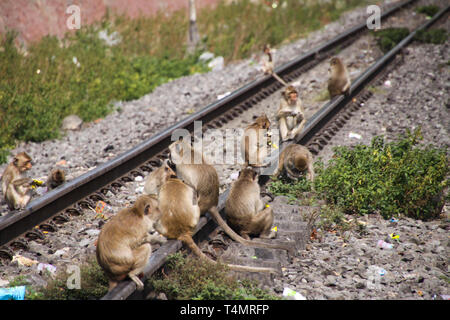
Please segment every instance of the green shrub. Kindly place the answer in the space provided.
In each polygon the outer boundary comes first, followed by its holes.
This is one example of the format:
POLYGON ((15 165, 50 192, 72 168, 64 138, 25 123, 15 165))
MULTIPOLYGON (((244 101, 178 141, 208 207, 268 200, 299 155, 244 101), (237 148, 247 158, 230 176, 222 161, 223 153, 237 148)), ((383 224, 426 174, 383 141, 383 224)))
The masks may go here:
POLYGON ((169 299, 184 300, 188 299, 197 300, 212 300, 221 299, 225 300, 242 299, 248 300, 259 299, 277 299, 277 297, 269 294, 265 291, 257 287, 255 283, 247 280, 243 281, 238 281, 234 277, 227 275, 228 267, 223 264, 214 265, 203 261, 197 258, 184 257, 180 252, 169 256, 165 269, 168 275, 154 275, 148 281, 152 288, 157 292, 164 292, 169 299))
POLYGON ((443 44, 446 42, 447 38, 447 31, 444 29, 432 29, 430 30, 419 30, 416 34, 414 38, 416 40, 420 41, 420 42, 436 44, 443 44))
POLYGON ((438 149, 431 146, 423 147, 416 146, 421 138, 420 130, 416 130, 412 135, 409 131, 397 141, 386 144, 381 136, 374 137, 370 146, 358 145, 352 148, 348 147, 335 147, 335 156, 330 162, 328 168, 318 167, 315 183, 316 191, 321 193, 328 201, 341 207, 348 213, 354 213, 365 214, 375 212, 379 212, 386 218, 403 215, 419 219, 427 219, 432 218, 439 214, 443 203, 442 193, 447 184, 446 175, 448 171, 448 161, 445 149, 438 149))
POLYGON ((428 17, 432 17, 438 12, 440 8, 438 6, 434 5, 429 5, 425 6, 421 6, 415 9, 417 10, 414 10, 418 13, 422 13, 428 16, 428 17))
POLYGON ((300 177, 298 180, 294 181, 290 180, 284 176, 282 176, 278 179, 273 180, 269 183, 268 188, 269 192, 276 196, 280 195, 288 197, 290 203, 293 203, 300 198, 303 192, 307 192, 311 191, 311 182, 304 177, 300 177))
POLYGON ((399 42, 409 35, 409 30, 406 28, 389 28, 381 30, 371 33, 374 35, 381 50, 385 53, 389 51, 395 47, 399 42))

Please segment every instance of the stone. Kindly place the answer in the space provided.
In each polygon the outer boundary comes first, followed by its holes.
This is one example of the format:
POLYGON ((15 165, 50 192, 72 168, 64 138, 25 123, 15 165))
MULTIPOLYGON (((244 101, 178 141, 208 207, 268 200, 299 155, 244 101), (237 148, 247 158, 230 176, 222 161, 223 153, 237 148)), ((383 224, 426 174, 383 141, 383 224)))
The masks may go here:
POLYGON ((62 122, 62 127, 60 127, 64 130, 79 130, 81 127, 83 123, 82 119, 80 118, 76 115, 70 115, 66 117, 65 117, 62 122))

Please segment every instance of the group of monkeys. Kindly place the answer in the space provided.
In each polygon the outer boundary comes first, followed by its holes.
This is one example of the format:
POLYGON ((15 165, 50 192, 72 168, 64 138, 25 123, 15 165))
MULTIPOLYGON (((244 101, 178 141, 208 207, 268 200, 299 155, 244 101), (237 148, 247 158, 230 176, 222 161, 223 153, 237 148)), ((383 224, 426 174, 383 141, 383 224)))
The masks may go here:
MULTIPOLYGON (((233 240, 248 246, 293 250, 284 244, 251 240, 250 235, 268 239, 276 237, 276 233, 272 228, 274 218, 272 208, 262 202, 258 180, 258 173, 251 167, 261 167, 267 155, 267 148, 261 148, 260 140, 248 140, 250 130, 260 136, 257 131, 270 129, 270 121, 264 113, 245 129, 241 146, 245 163, 231 189, 225 204, 226 223, 217 209, 219 194, 219 179, 215 168, 209 164, 203 154, 197 154, 191 144, 182 139, 169 145, 170 158, 147 176, 143 193, 131 207, 122 209, 103 226, 96 242, 96 253, 97 261, 109 279, 109 290, 113 289, 117 284, 128 276, 136 285, 138 291, 144 287, 139 277, 150 257, 152 244, 163 244, 169 239, 177 239, 186 244, 195 255, 213 264, 217 263, 203 253, 193 240, 192 236, 201 216, 209 212, 214 219, 233 240), (185 153, 190 154, 190 159, 202 159, 200 164, 185 162, 185 153), (256 155, 256 162, 250 163, 250 155, 256 155)), ((4 172, 1 181, 5 199, 10 209, 24 208, 31 198, 30 190, 34 180, 22 177, 22 173, 32 168, 31 159, 24 151, 16 155, 4 172)), ((302 106, 296 90, 293 86, 287 86, 284 92, 276 116, 283 142, 294 138, 303 128, 306 122, 302 106)), ((280 155, 277 169, 274 176, 278 176, 284 171, 290 179, 296 179, 306 170, 308 179, 314 180, 313 159, 312 155, 306 147, 294 143, 285 148, 280 155)), ((341 60, 335 57, 330 60, 331 74, 328 86, 331 97, 348 92, 350 83, 347 71, 341 60)), ((45 183, 50 190, 65 181, 65 173, 60 169, 53 169, 45 183)), ((230 269, 244 271, 278 273, 274 268, 253 267, 229 264, 230 269)), ((270 51, 265 48, 269 64, 266 73, 273 74, 273 66, 270 51)))

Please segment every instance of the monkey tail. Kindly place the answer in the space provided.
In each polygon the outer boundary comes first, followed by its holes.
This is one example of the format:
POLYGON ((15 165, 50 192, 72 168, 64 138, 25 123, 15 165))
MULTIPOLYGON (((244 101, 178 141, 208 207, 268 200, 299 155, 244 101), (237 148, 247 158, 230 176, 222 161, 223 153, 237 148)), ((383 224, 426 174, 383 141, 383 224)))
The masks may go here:
POLYGON ((247 246, 258 247, 265 248, 280 249, 291 251, 292 249, 283 244, 279 244, 267 243, 250 240, 244 239, 228 226, 229 225, 225 222, 215 206, 209 209, 209 211, 215 220, 224 231, 235 241, 247 246))
MULTIPOLYGON (((185 233, 178 237, 178 239, 187 245, 192 252, 200 258, 217 266, 217 262, 206 256, 200 249, 193 240, 191 234, 185 233)), ((273 268, 257 267, 252 267, 239 265, 225 264, 232 270, 250 272, 254 272, 275 273, 279 273, 279 271, 273 268)))
POLYGON ((274 72, 272 72, 272 76, 282 84, 285 86, 288 86, 286 82, 274 72))

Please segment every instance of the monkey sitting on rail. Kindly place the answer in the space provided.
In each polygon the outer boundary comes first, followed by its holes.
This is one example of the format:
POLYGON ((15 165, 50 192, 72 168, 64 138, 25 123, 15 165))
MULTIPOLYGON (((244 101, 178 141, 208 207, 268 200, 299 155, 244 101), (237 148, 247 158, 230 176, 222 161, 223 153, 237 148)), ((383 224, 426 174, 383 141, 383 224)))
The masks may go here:
POLYGON ((249 235, 258 236, 262 238, 274 238, 277 234, 271 230, 274 218, 272 210, 269 206, 265 206, 260 197, 260 187, 258 183, 258 173, 249 167, 240 171, 238 179, 233 184, 227 200, 225 209, 228 221, 230 225, 236 231, 245 239, 250 239, 249 235))
POLYGON ((97 242, 96 254, 97 260, 109 279, 109 291, 111 291, 117 284, 128 276, 136 285, 138 290, 142 290, 144 286, 138 276, 143 270, 151 254, 151 244, 158 243, 165 243, 167 240, 157 235, 151 235, 148 233, 154 231, 154 222, 160 217, 161 213, 158 208, 158 200, 153 196, 144 195, 139 197, 131 208, 126 208, 121 210, 104 225, 99 235, 97 242))
POLYGON ((288 86, 283 93, 283 97, 281 99, 279 108, 276 116, 279 123, 279 128, 282 140, 283 141, 294 139, 296 135, 300 133, 304 126, 306 121, 302 104, 298 97, 298 93, 296 89, 292 86, 288 86))
POLYGON ((330 61, 330 69, 329 67, 330 74, 330 78, 328 82, 328 90, 331 98, 332 98, 338 95, 344 94, 348 94, 350 90, 350 86, 351 84, 347 69, 341 59, 337 57, 333 57, 330 61))

